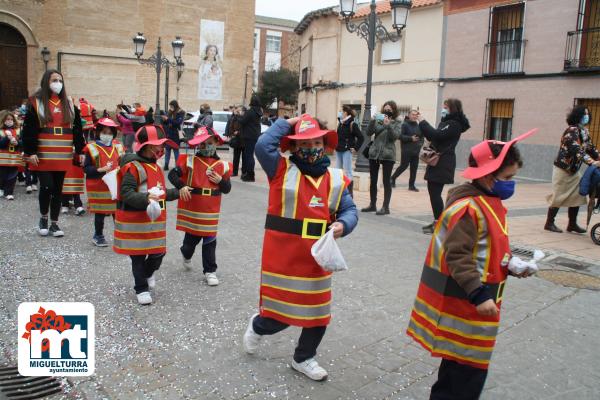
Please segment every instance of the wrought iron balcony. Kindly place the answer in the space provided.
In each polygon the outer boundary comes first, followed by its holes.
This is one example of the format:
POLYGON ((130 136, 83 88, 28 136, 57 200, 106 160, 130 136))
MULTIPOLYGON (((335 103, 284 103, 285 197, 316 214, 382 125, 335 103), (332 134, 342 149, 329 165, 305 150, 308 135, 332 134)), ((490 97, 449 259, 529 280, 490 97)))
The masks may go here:
POLYGON ((487 43, 484 48, 483 75, 498 75, 521 74, 524 72, 523 67, 525 44, 526 40, 512 40, 508 41, 487 43))
POLYGON ((600 70, 600 28, 593 28, 589 29, 568 32, 567 36, 564 67, 564 71, 595 71, 600 70))

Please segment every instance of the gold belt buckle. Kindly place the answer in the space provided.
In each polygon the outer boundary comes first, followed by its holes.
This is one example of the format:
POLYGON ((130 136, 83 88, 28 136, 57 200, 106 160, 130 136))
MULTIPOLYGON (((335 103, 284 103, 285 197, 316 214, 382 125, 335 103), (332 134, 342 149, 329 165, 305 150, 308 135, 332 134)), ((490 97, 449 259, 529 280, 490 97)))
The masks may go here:
POLYGON ((15 147, 14 145, 10 145, 8 148, 9 153, 10 152, 14 152, 15 151, 15 147))
POLYGON ((63 133, 63 128, 61 127, 53 127, 53 134, 56 135, 62 135, 63 133))
POLYGON ((326 220, 316 219, 305 218, 303 220, 301 237, 304 239, 320 239, 320 237, 324 235, 326 231, 327 222, 326 220), (308 230, 309 224, 317 224, 321 225, 321 231, 320 235, 313 235, 308 233, 308 230))
POLYGON ((166 204, 165 205, 165 200, 163 199, 159 199, 159 202, 158 200, 161 210, 165 210, 166 204))
POLYGON ((502 301, 505 284, 506 281, 502 281, 498 286, 498 290, 496 294, 496 303, 498 303, 501 301, 502 301))
POLYGON ((212 194, 212 189, 208 188, 202 188, 201 191, 202 189, 201 195, 204 196, 211 196, 212 194))

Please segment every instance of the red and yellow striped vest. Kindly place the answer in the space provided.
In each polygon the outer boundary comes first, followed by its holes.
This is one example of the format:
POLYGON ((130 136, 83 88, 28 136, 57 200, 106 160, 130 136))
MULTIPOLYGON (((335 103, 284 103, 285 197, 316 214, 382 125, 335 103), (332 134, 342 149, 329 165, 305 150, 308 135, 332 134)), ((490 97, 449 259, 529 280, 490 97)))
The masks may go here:
POLYGON ((295 164, 282 157, 275 175, 270 181, 269 202, 262 257, 260 296, 260 315, 274 319, 290 325, 305 327, 325 326, 330 322, 331 290, 331 273, 324 270, 317 264, 311 254, 311 247, 326 231, 328 225, 335 220, 343 191, 349 183, 345 178, 341 169, 330 169, 318 179, 302 174, 295 164))
MULTIPOLYGON (((165 195, 160 200, 162 210, 161 214, 157 220, 153 221, 149 218, 145 210, 132 210, 125 204, 121 202, 116 212, 113 249, 116 253, 130 255, 162 254, 166 252, 166 218, 165 195)), ((164 176, 161 168, 156 164, 142 163, 137 161, 133 161, 128 163, 119 170, 119 183, 127 172, 131 173, 136 179, 138 183, 138 192, 147 193, 149 188, 159 186, 166 191, 164 176)))
MULTIPOLYGON (((41 129, 38 135, 38 142, 37 155, 40 163, 36 166, 30 164, 30 170, 41 171, 68 171, 72 165, 73 155, 73 142, 72 125, 68 123, 63 123, 63 117, 61 100, 57 96, 53 95, 47 105, 42 105, 40 99, 33 97, 30 100, 38 116, 39 124, 41 129), (51 113, 53 119, 51 123, 46 125, 44 115, 47 113, 51 113)), ((70 102, 70 109, 73 110, 73 106, 70 102)))
POLYGON ((473 251, 473 260, 481 276, 481 282, 486 285, 500 308, 504 286, 508 273, 507 266, 510 256, 510 250, 505 209, 499 197, 479 196, 460 199, 445 209, 436 225, 428 251, 419 287, 407 333, 433 355, 486 370, 489 364, 497 335, 500 316, 492 317, 479 315, 474 305, 469 302, 468 295, 451 276, 446 262, 445 239, 456 223, 463 217, 472 218, 477 228, 477 241, 473 251))
MULTIPOLYGON (((116 210, 116 200, 112 200, 110 192, 107 186, 101 178, 90 178, 86 176, 85 184, 88 201, 88 208, 90 212, 100 214, 115 214, 116 210)), ((120 159, 124 153, 123 146, 115 140, 110 148, 91 143, 84 148, 84 153, 89 155, 97 169, 106 166, 109 161, 112 161, 114 167, 118 166, 120 159)))
POLYGON ((187 155, 181 155, 177 163, 182 172, 182 180, 190 187, 194 189, 191 201, 185 201, 179 198, 176 229, 198 236, 213 236, 217 234, 221 203, 221 196, 218 185, 208 180, 207 169, 211 168, 225 179, 230 179, 232 167, 231 163, 210 158, 187 155))
MULTIPOLYGON (((5 167, 19 167, 24 165, 23 158, 21 152, 18 148, 18 145, 14 145, 9 142, 8 146, 6 148, 0 149, 0 166, 5 167)), ((19 138, 19 133, 16 129, 10 128, 4 128, 0 130, 0 138, 11 136, 18 140, 19 138)))

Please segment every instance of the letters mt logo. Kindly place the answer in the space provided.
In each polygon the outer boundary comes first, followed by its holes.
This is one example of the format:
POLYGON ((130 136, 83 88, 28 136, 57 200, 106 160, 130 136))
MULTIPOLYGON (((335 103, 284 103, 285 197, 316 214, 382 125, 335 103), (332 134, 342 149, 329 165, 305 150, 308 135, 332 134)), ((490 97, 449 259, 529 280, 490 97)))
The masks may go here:
POLYGON ((24 376, 87 376, 93 374, 95 357, 94 350, 94 306, 89 303, 22 303, 19 307, 19 373, 24 376))

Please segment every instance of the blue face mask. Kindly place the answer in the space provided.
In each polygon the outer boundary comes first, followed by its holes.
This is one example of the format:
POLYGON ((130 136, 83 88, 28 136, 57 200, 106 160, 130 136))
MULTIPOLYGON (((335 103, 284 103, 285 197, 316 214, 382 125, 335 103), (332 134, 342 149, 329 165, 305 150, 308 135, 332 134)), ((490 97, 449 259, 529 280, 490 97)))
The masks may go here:
POLYGON ((513 196, 515 189, 516 183, 514 180, 506 181, 496 180, 491 190, 492 193, 498 196, 501 200, 505 200, 513 196))
POLYGON ((585 125, 589 124, 589 115, 584 115, 581 120, 581 125, 585 125))
POLYGON ((339 111, 341 112, 338 112, 338 119, 340 119, 340 121, 343 117, 343 112, 339 111))
POLYGON ((441 111, 440 116, 441 114, 441 118, 445 118, 449 113, 449 111, 445 108, 444 107, 441 111))

